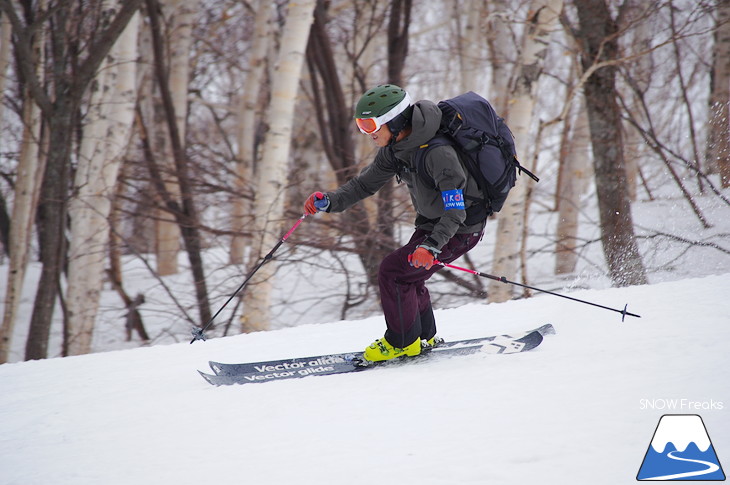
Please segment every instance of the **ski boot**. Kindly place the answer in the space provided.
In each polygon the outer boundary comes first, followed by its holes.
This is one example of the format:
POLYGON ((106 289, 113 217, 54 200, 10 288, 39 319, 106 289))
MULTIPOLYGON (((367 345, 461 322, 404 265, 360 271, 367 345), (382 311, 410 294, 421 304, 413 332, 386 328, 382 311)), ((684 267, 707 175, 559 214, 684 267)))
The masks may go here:
POLYGON ((421 352, 421 343, 420 339, 403 348, 398 348, 391 345, 384 337, 377 340, 364 350, 363 357, 366 361, 375 362, 385 361, 401 357, 410 356, 418 356, 421 352))

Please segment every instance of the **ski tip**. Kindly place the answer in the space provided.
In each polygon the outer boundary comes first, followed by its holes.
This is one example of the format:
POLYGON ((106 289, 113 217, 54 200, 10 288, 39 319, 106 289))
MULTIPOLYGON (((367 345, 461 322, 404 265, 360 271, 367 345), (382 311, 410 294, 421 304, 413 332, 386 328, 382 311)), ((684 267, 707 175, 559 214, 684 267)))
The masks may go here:
POLYGON ((463 351, 466 353, 472 353, 469 350, 491 354, 514 354, 532 350, 539 346, 543 341, 543 335, 538 328, 519 337, 501 336, 478 345, 459 349, 456 351, 463 351))
POLYGON ((514 340, 517 342, 523 343, 525 345, 521 351, 528 351, 533 349, 537 347, 542 343, 543 339, 543 335, 540 331, 536 330, 528 334, 521 338, 514 340))
POLYGON ((221 374, 221 372, 222 364, 218 362, 213 361, 209 361, 209 365, 212 371, 217 375, 221 374))
POLYGON ((554 335, 556 334, 556 330, 552 324, 549 323, 542 326, 535 330, 538 332, 543 336, 550 335, 554 335))
POLYGON ((215 380, 215 376, 206 373, 199 370, 197 372, 210 384, 215 385, 219 385, 215 380))

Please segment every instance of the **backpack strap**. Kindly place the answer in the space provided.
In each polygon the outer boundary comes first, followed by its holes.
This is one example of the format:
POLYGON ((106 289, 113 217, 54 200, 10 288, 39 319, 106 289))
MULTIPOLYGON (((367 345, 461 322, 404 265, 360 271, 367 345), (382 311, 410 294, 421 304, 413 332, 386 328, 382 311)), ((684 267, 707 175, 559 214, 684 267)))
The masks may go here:
POLYGON ((445 136, 436 134, 428 143, 419 146, 414 156, 414 161, 415 171, 421 178, 424 181, 431 187, 437 189, 435 180, 429 176, 425 168, 425 159, 428 152, 435 147, 449 145, 453 146, 454 142, 445 136))
POLYGON ((510 151, 508 145, 504 141, 502 137, 498 135, 496 138, 485 136, 484 143, 494 146, 500 149, 505 159, 511 162, 514 167, 518 170, 519 174, 525 173, 536 182, 539 182, 539 178, 530 171, 521 165, 515 154, 510 151))

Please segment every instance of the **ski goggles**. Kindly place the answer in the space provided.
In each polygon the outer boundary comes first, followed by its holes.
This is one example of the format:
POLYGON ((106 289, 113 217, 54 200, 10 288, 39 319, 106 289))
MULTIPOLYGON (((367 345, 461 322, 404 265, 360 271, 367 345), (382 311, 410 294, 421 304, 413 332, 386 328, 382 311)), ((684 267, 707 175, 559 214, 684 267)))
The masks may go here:
POLYGON ((405 110, 412 104, 410 96, 406 93, 405 97, 391 110, 378 117, 366 118, 356 118, 355 121, 358 128, 363 134, 371 134, 376 132, 381 129, 383 125, 389 122, 405 110))
POLYGON ((381 128, 384 123, 377 118, 356 118, 356 124, 360 131, 364 134, 371 134, 377 132, 381 128))

